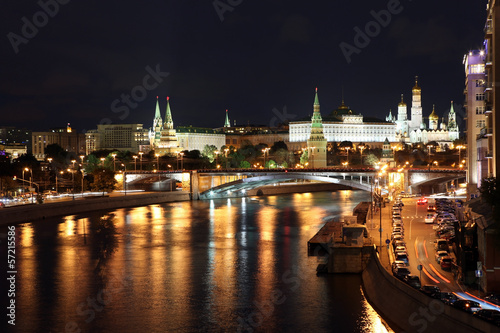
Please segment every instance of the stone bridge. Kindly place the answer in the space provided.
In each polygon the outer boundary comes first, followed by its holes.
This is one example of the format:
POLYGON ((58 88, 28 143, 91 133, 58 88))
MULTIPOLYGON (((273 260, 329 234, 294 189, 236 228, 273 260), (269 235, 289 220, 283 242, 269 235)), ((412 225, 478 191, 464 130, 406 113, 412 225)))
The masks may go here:
POLYGON ((367 191, 377 189, 385 194, 394 189, 396 183, 400 184, 399 190, 404 190, 410 193, 420 193, 423 189, 425 193, 438 192, 444 192, 448 186, 458 179, 465 179, 465 171, 454 169, 388 169, 384 175, 379 175, 377 170, 370 168, 329 168, 325 169, 247 169, 180 171, 182 170, 151 172, 147 171, 141 172, 127 172, 127 188, 144 182, 156 184, 150 187, 154 190, 166 190, 162 184, 174 181, 182 183, 182 190, 191 193, 193 199, 204 199, 245 196, 249 190, 276 183, 288 182, 298 180, 313 182, 331 183, 367 191))

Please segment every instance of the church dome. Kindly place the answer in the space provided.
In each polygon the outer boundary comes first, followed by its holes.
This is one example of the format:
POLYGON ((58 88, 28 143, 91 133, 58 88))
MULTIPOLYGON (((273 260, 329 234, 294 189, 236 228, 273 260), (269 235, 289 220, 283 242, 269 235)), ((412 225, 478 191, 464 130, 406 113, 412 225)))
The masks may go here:
POLYGON ((401 94, 401 101, 398 105, 398 107, 406 107, 406 103, 404 103, 403 98, 403 94, 401 94))
POLYGON ((416 76, 415 79, 415 85, 412 90, 415 91, 421 91, 421 89, 418 85, 418 76, 416 76))
POLYGON ((430 120, 436 120, 436 121, 440 118, 436 115, 434 105, 433 108, 432 112, 429 117, 430 120))

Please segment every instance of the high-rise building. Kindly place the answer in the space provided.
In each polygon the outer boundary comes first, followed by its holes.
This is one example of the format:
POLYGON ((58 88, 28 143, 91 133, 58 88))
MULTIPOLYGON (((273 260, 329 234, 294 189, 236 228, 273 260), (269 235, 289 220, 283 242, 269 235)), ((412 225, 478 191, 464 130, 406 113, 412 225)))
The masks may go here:
POLYGON ((32 131, 25 128, 21 128, 2 126, 4 127, 0 127, 0 144, 11 147, 16 147, 23 150, 23 149, 29 152, 33 151, 32 150, 32 131), (20 147, 25 145, 25 148, 20 147))
POLYGON ((327 146, 327 141, 325 138, 323 131, 322 119, 320 111, 320 107, 317 89, 316 87, 315 97, 313 107, 313 114, 311 118, 311 130, 310 135, 307 141, 308 156, 309 162, 309 166, 313 168, 323 168, 327 166, 326 154, 327 146))
POLYGON ((142 124, 107 124, 105 125, 98 125, 96 130, 91 130, 86 132, 86 153, 89 154, 96 150, 103 150, 101 149, 113 150, 137 152, 142 151, 146 152, 150 151, 149 133, 148 129, 144 129, 142 124))
POLYGON ((78 155, 85 153, 85 134, 74 131, 68 122, 67 128, 56 128, 46 132, 32 132, 32 153, 37 160, 45 160, 45 149, 48 145, 57 144, 67 152, 72 152, 78 155))

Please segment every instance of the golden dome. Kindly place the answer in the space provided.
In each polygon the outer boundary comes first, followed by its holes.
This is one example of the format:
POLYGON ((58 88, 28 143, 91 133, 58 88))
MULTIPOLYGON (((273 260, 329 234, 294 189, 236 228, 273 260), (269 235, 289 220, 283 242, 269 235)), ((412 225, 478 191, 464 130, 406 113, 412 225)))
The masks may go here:
POLYGON ((406 107, 406 105, 403 100, 403 94, 401 94, 401 101, 398 105, 398 107, 406 107))
POLYGON ((431 119, 433 120, 437 120, 440 118, 436 115, 435 111, 435 107, 433 104, 433 108, 432 112, 429 117, 430 121, 431 119))
POLYGON ((413 87, 413 91, 421 91, 421 89, 418 85, 418 76, 416 76, 415 79, 415 86, 413 87))

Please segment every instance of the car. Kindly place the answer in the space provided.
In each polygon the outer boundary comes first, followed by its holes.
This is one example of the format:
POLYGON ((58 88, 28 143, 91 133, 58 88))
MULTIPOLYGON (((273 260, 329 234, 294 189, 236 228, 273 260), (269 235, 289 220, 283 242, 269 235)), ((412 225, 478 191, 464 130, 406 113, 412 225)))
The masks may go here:
POLYGON ((405 262, 401 261, 394 261, 391 266, 392 270, 392 273, 395 274, 396 272, 397 267, 405 267, 405 262))
POLYGON ((500 305, 500 294, 494 293, 492 293, 484 297, 485 300, 496 305, 500 305))
POLYGON ((451 305, 457 300, 459 299, 454 293, 450 292, 441 292, 441 301, 446 304, 451 305))
POLYGON ((395 260, 404 262, 407 267, 409 264, 409 260, 408 256, 406 252, 399 252, 395 253, 395 260))
POLYGON ((439 287, 434 285, 423 285, 420 289, 421 292, 433 298, 440 299, 441 299, 441 292, 439 287))
POLYGON ((442 257, 449 256, 449 253, 448 252, 443 250, 438 250, 440 251, 437 251, 435 255, 435 260, 436 258, 437 263, 440 263, 440 261, 442 257))
POLYGON ((403 240, 404 238, 404 236, 400 233, 392 233, 391 238, 392 241, 397 240, 403 240))
POLYGON ((434 205, 428 205, 427 210, 428 212, 432 212, 436 211, 436 206, 434 205))
POLYGON ((500 326, 500 311, 495 310, 491 309, 482 309, 473 313, 474 316, 486 321, 490 322, 496 326, 500 326))
POLYGON ((453 308, 454 307, 463 311, 465 311, 471 313, 481 310, 481 305, 477 302, 469 300, 463 299, 458 299, 460 300, 456 300, 453 304, 453 308))
POLYGON ((441 258, 440 262, 439 262, 442 269, 445 270, 451 270, 452 264, 453 262, 453 258, 449 256, 445 256, 441 258))
POLYGON ((441 250, 448 251, 449 249, 448 245, 448 241, 444 239, 437 239, 435 243, 435 250, 437 251, 441 250))
POLYGON ((410 273, 409 269, 405 267, 397 267, 393 273, 394 276, 399 279, 403 280, 405 276, 409 275, 410 273))
POLYGON ((420 289, 421 287, 421 283, 419 277, 416 275, 408 274, 410 275, 406 275, 403 280, 409 285, 417 289, 420 289))
POLYGON ((428 202, 427 198, 423 197, 425 198, 421 198, 417 200, 417 205, 424 205, 428 202))
POLYGON ((394 250, 395 253, 402 252, 406 252, 407 250, 405 246, 396 246, 396 248, 394 250))
POLYGON ((432 213, 428 213, 430 214, 427 214, 425 219, 425 223, 434 223, 435 221, 436 216, 432 213))
POLYGON ((400 233, 404 235, 404 231, 402 227, 393 227, 393 228, 392 232, 395 233, 400 233))
POLYGON ((394 249, 398 247, 398 246, 405 247, 406 249, 406 244, 404 240, 397 240, 393 242, 393 245, 394 249))

